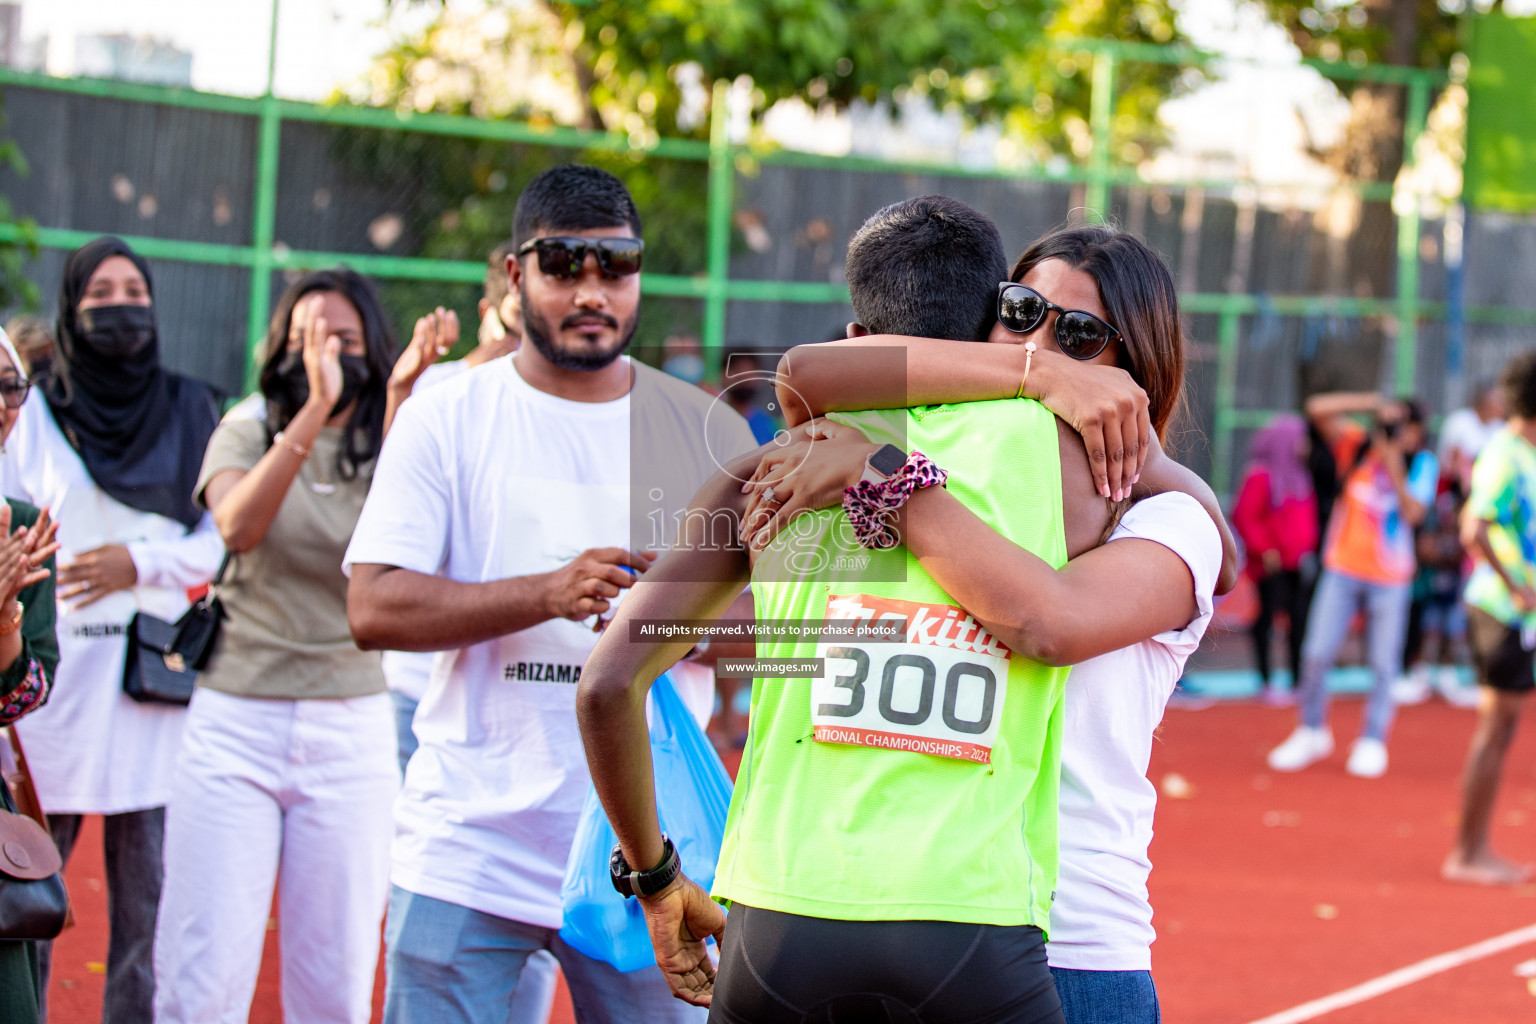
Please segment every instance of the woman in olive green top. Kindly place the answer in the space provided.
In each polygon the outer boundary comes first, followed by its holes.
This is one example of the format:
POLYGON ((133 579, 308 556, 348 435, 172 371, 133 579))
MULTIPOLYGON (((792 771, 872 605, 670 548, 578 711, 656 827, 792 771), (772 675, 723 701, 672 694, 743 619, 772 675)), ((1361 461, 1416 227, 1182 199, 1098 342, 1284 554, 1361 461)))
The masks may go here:
MULTIPOLYGON (((48 515, 28 504, 7 499, 0 508, 0 622, 0 725, 5 727, 46 702, 58 660, 52 552, 58 547, 52 540, 56 527, 48 515)), ((40 1013, 35 941, 0 941, 0 1022, 36 1021, 40 1013)), ((9 339, 0 331, 0 453, 29 391, 30 383, 21 373, 22 365, 9 339)), ((0 804, 7 813, 17 811, 8 787, 0 782, 0 804)))
POLYGON ((175 788, 167 811, 166 876, 156 935, 156 1021, 242 1020, 247 1014, 261 955, 275 880, 278 891, 285 1012, 291 1020, 368 1021, 387 888, 392 802, 398 783, 393 716, 377 654, 357 650, 348 627, 342 558, 364 502, 383 435, 385 388, 396 346, 372 285, 350 270, 311 273, 286 290, 273 317, 260 384, 267 403, 266 421, 227 417, 210 442, 196 490, 234 556, 219 593, 228 618, 190 706, 175 788))

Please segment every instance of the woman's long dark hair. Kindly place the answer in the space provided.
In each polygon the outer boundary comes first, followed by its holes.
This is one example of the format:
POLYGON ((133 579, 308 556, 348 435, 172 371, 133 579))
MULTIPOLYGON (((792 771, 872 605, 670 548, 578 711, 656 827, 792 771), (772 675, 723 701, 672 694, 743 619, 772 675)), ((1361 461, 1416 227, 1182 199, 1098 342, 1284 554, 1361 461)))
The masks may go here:
POLYGON ((1109 320, 1121 333, 1119 363, 1148 394, 1151 422, 1160 439, 1164 438, 1169 423, 1181 405, 1185 362, 1184 341, 1176 288, 1164 260, 1137 238, 1109 227, 1095 226, 1057 230, 1044 236, 1031 245, 1014 266, 1010 279, 1017 282, 1038 264, 1056 258, 1094 278, 1109 320))
POLYGON ((284 408, 277 399, 283 394, 278 368, 286 353, 293 310, 302 297, 318 292, 334 292, 346 298, 357 311, 361 320, 370 375, 359 395, 353 412, 344 429, 344 442, 338 454, 337 469, 343 479, 355 479, 358 468, 378 456, 383 440, 387 381, 399 348, 377 292, 367 278, 347 268, 341 268, 310 272, 288 287, 280 297, 269 326, 264 361, 259 377, 259 388, 268 401, 267 427, 269 438, 284 429, 298 410, 284 408))

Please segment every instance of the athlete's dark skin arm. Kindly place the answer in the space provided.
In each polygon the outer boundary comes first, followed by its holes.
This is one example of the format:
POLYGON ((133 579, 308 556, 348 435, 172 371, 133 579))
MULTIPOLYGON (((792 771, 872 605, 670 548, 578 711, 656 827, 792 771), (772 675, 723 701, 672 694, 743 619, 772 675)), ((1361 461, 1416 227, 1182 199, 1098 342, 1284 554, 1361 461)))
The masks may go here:
MULTIPOLYGON (((713 530, 714 516, 685 515, 683 531, 675 548, 660 560, 623 602, 584 667, 578 684, 576 709, 592 780, 628 864, 644 871, 660 864, 664 851, 656 807, 645 699, 654 680, 688 653, 692 641, 638 642, 630 636, 630 621, 650 619, 716 619, 727 610, 750 580, 750 565, 738 533, 722 547, 705 534, 713 530)), ((710 934, 720 940, 725 914, 686 873, 661 893, 641 900, 657 960, 675 996, 695 1005, 709 1005, 714 972, 702 940, 710 934)), ((766 448, 727 465, 698 492, 689 507, 709 513, 727 509, 734 528, 746 504, 740 480, 750 476, 766 448)))

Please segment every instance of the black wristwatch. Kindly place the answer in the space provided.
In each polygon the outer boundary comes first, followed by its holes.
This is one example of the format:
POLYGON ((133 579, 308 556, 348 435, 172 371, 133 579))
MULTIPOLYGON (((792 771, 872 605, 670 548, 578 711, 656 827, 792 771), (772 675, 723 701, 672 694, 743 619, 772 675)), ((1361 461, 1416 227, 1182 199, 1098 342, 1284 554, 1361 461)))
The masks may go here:
POLYGON ((659 864, 649 870, 643 871, 632 870, 625 859, 619 845, 614 846, 610 860, 611 879, 615 890, 624 896, 648 897, 661 891, 673 882, 681 872, 681 860, 675 845, 664 833, 663 838, 664 854, 659 864))

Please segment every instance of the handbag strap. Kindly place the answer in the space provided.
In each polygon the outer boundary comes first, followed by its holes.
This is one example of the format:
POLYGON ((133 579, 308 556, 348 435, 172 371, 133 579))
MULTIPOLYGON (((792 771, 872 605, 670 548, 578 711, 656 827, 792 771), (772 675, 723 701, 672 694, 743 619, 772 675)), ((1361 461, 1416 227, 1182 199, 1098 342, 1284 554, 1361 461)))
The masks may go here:
POLYGON ((8 740, 12 750, 18 773, 11 779, 18 812, 34 820, 46 830, 48 823, 32 779, 20 738, 13 727, 7 726, 3 731, 4 739, 8 740))
POLYGON ((232 558, 232 552, 226 549, 216 572, 210 582, 210 588, 218 588, 222 583, 226 574, 232 558))

